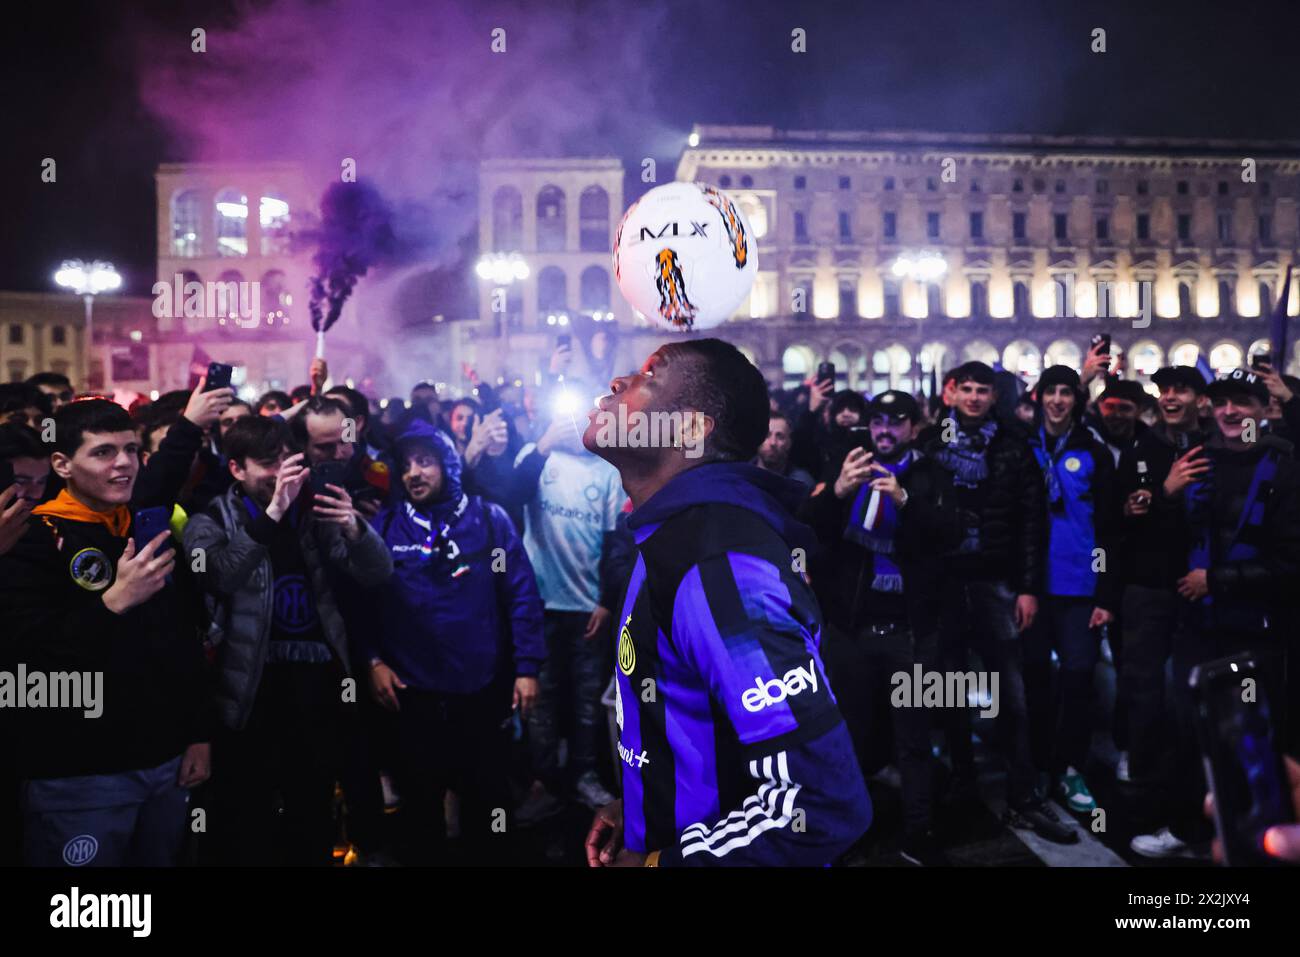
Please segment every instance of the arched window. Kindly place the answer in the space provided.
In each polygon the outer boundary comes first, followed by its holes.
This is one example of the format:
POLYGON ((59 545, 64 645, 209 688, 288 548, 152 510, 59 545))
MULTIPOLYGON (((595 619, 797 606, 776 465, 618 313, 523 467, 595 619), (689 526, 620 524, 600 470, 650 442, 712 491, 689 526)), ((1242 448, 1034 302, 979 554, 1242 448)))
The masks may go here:
POLYGON ((805 381, 812 373, 813 359, 811 350, 806 346, 790 346, 784 350, 782 357, 783 381, 783 389, 795 389, 805 381))
MULTIPOLYGON (((1254 361, 1255 357, 1261 354, 1267 354, 1272 352, 1272 345, 1270 339, 1258 339, 1249 345, 1247 356, 1248 362, 1254 361)), ((1275 368, 1278 372, 1277 366, 1275 360, 1275 368)))
POLYGON ((289 252, 289 234, 290 212, 289 205, 286 199, 276 191, 268 190, 261 196, 259 204, 259 222, 261 233, 261 250, 263 255, 281 255, 289 252))
POLYGON ((1217 284, 1218 294, 1218 311, 1220 316, 1230 316, 1236 313, 1234 291, 1235 283, 1232 279, 1225 277, 1219 279, 1217 284))
POLYGON ((199 256, 201 252, 199 235, 202 216, 202 200, 198 190, 188 189, 174 195, 171 205, 171 252, 174 256, 187 258, 199 256))
POLYGON ((1043 364, 1045 368, 1057 365, 1067 366, 1077 371, 1081 370, 1083 357, 1081 348, 1075 341, 1068 339, 1061 339, 1052 343, 1044 354, 1043 364))
POLYGON ((217 195, 215 202, 217 233, 217 251, 220 256, 246 256, 248 252, 247 242, 248 201, 247 196, 232 188, 222 189, 217 195))
POLYGON ((1023 381, 1032 382, 1038 378, 1042 371, 1040 354, 1036 346, 1026 340, 1016 340, 1009 344, 1003 354, 1003 365, 1005 369, 1018 375, 1023 381))
POLYGON ((988 286, 986 280, 979 279, 971 281, 970 300, 970 313, 972 317, 979 318, 988 317, 988 286))
POLYGON ((1160 368, 1163 360, 1163 354, 1161 348, 1156 343, 1149 341, 1143 341, 1133 345, 1129 352, 1131 366, 1138 377, 1148 377, 1160 368))
POLYGON ((580 309, 585 312, 605 312, 611 310, 610 279, 607 270, 599 266, 590 266, 583 271, 580 278, 580 309))
POLYGON ((1171 365, 1195 366, 1199 357, 1199 347, 1196 343, 1185 341, 1174 345, 1169 354, 1171 365))
POLYGON ((1192 305, 1192 288, 1191 281, 1186 279, 1180 279, 1178 285, 1179 316, 1185 318, 1194 316, 1194 311, 1192 305))
POLYGON ((288 292, 286 274, 281 270, 270 270, 261 277, 261 307, 269 324, 289 322, 292 295, 288 292))
POLYGON ((546 252, 564 251, 566 241, 566 217, 564 193, 558 188, 553 186, 546 186, 539 192, 536 202, 537 228, 537 246, 539 251, 546 252))
POLYGON ((847 278, 839 279, 838 289, 839 299, 839 308, 838 315, 841 320, 850 321, 857 318, 859 314, 857 294, 857 284, 855 280, 847 278))
POLYGON ((522 197, 518 189, 510 186, 503 186, 493 194, 492 205, 492 250, 498 252, 519 252, 523 244, 523 232, 522 197))
POLYGON ((1210 352, 1209 361, 1211 368, 1217 373, 1228 372, 1243 366, 1243 354, 1240 346, 1233 342, 1222 342, 1214 347, 1210 352))
POLYGON ((566 275, 561 268, 550 266, 541 270, 538 275, 537 289, 539 313, 544 317, 549 314, 566 312, 568 308, 566 275))
MULTIPOLYGON (((224 271, 218 276, 214 299, 217 315, 221 317, 240 318, 240 284, 245 281, 241 272, 233 269, 224 271)), ((249 317, 257 320, 261 317, 249 317)))
POLYGON ((579 204, 580 230, 580 247, 581 251, 600 252, 609 252, 612 245, 609 228, 609 198, 607 192, 599 186, 590 186, 581 193, 579 204))

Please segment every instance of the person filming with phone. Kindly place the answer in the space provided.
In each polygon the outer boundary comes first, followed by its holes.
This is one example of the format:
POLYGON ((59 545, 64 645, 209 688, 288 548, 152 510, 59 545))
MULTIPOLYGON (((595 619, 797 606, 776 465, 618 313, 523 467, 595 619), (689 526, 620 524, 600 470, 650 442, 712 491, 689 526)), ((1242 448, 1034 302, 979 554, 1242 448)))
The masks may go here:
POLYGON ((203 554, 204 566, 197 576, 215 604, 217 708, 222 727, 214 747, 216 813, 212 817, 215 846, 229 863, 329 865, 334 835, 331 813, 342 726, 357 698, 344 695, 344 679, 351 677, 346 632, 335 589, 379 585, 392 574, 392 562, 382 540, 358 514, 348 493, 325 467, 341 462, 343 413, 333 402, 305 453, 291 453, 290 432, 283 422, 269 417, 246 417, 233 424, 223 441, 234 486, 188 523, 185 533, 186 554, 203 554), (283 802, 283 835, 275 834, 274 795, 283 802))

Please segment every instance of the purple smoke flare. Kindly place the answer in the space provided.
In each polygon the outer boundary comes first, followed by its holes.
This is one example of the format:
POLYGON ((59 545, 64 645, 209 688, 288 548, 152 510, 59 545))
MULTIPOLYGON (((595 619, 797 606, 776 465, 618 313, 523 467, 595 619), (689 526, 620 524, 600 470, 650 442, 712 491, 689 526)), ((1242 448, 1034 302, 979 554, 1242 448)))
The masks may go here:
POLYGON ((319 226, 301 235, 301 240, 317 247, 313 258, 317 273, 310 281, 309 305, 312 327, 317 333, 324 333, 332 327, 359 279, 373 266, 381 265, 393 259, 396 254, 397 243, 392 223, 392 210, 376 189, 364 180, 350 183, 335 182, 326 190, 321 201, 319 226))

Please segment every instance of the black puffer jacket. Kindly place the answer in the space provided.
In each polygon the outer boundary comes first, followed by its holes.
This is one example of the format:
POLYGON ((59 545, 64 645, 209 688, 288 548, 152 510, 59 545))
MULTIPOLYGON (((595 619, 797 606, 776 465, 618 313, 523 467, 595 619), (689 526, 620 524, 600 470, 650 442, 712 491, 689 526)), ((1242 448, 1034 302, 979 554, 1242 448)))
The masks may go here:
MULTIPOLYGON (((1046 490, 1042 474, 1021 429, 1002 423, 994 435, 986 453, 988 475, 982 484, 982 505, 977 523, 980 531, 980 550, 976 553, 954 556, 948 567, 954 574, 975 579, 1004 581, 1018 594, 1042 595, 1044 552, 1047 538, 1046 490)), ((945 447, 941 428, 923 447, 924 454, 931 459, 945 447)), ((959 502, 951 471, 941 468, 944 479, 943 497, 959 502)))
MULTIPOLYGON (((908 620, 915 635, 928 635, 938 628, 944 553, 960 543, 962 532, 960 516, 952 505, 951 496, 943 497, 947 473, 935 462, 922 456, 904 473, 901 484, 908 494, 907 505, 900 511, 895 556, 905 584, 904 596, 908 620)), ((854 635, 862 624, 872 579, 873 557, 865 548, 843 537, 856 495, 841 499, 834 494, 834 479, 827 479, 818 492, 804 503, 798 517, 812 527, 822 548, 811 567, 813 585, 827 621, 846 632, 854 635)))

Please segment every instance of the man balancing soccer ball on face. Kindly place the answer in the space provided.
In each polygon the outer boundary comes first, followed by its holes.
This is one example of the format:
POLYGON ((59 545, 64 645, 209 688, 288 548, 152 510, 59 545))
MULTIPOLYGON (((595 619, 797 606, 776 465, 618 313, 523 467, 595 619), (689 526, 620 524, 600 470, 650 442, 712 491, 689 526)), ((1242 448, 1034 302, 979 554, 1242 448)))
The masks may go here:
POLYGON ((766 384, 758 370, 734 347, 718 339, 697 339, 663 345, 636 374, 617 378, 592 412, 583 443, 617 468, 635 509, 629 522, 639 553, 617 623, 616 684, 623 799, 598 810, 586 843, 589 866, 827 865, 865 833, 871 821, 871 802, 818 653, 822 615, 801 570, 812 533, 789 516, 803 491, 796 483, 748 464, 767 435, 769 412, 766 384), (635 427, 636 419, 671 420, 685 423, 672 442, 610 441, 608 423, 617 418, 635 427))

